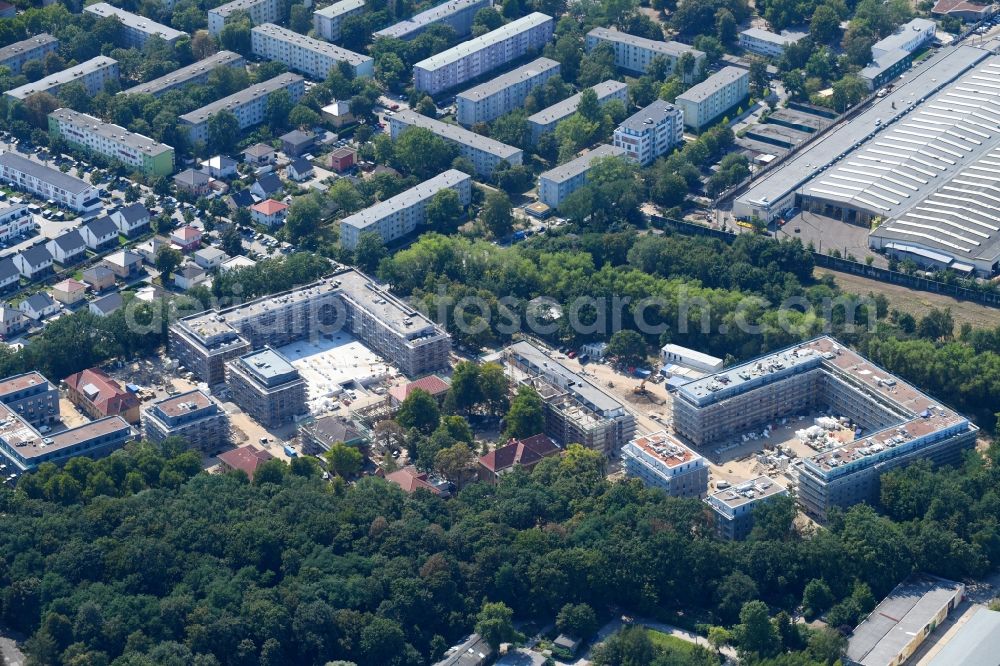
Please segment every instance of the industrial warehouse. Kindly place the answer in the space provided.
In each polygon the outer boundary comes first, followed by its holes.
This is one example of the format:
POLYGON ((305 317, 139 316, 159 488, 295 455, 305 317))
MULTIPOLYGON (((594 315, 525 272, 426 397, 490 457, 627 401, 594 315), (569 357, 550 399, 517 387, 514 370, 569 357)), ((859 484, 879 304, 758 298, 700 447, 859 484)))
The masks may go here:
POLYGON ((735 201, 733 212, 738 217, 757 217, 769 222, 793 206, 853 224, 874 227, 869 239, 870 247, 898 259, 909 259, 928 268, 949 268, 968 275, 990 277, 1000 269, 1000 217, 995 212, 1000 199, 997 170, 1000 165, 1000 58, 983 49, 963 46, 934 58, 861 114, 835 128, 759 181, 735 201))

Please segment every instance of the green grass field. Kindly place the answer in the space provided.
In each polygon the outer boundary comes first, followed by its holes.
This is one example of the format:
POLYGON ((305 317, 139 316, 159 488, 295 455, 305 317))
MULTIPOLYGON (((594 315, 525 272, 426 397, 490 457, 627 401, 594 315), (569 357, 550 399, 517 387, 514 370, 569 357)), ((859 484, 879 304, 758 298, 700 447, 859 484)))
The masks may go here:
POLYGON ((653 643, 658 649, 687 657, 691 657, 698 646, 682 639, 653 629, 646 629, 647 633, 653 643))

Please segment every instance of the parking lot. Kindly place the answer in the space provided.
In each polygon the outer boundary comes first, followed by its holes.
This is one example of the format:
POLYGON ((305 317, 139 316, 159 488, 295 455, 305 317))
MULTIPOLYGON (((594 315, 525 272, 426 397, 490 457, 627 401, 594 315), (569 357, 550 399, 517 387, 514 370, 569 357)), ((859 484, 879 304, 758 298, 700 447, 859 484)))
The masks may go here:
POLYGON ((799 211, 774 233, 777 238, 798 238, 806 245, 812 243, 817 252, 828 253, 835 250, 845 257, 852 256, 858 261, 865 261, 867 256, 873 256, 873 266, 887 267, 888 263, 884 257, 870 250, 868 246, 869 231, 866 227, 850 224, 812 212, 799 211))

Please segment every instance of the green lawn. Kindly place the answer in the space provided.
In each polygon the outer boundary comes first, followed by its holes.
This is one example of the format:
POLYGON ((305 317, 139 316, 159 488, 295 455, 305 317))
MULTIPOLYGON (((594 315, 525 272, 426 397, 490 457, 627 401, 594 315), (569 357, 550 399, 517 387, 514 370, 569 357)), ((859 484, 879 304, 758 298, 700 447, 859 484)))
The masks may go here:
POLYGON ((646 629, 647 633, 653 643, 657 648, 687 657, 691 656, 697 646, 694 644, 677 637, 652 629, 646 629))

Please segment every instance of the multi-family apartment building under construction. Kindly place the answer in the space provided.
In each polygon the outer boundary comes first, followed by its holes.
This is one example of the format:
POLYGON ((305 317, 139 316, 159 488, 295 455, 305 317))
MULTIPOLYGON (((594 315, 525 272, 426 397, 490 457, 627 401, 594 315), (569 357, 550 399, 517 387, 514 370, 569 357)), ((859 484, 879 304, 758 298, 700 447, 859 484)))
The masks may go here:
POLYGON ((699 447, 721 442, 785 418, 821 410, 848 418, 858 430, 853 440, 805 458, 800 468, 797 499, 808 512, 824 520, 829 508, 876 500, 880 474, 922 458, 938 463, 958 462, 962 452, 974 446, 978 429, 972 422, 832 339, 824 335, 801 344, 687 383, 678 388, 673 402, 673 429, 682 439, 699 447))
POLYGON ((545 407, 545 433, 562 445, 577 443, 607 455, 615 454, 634 437, 636 429, 635 417, 620 401, 605 392, 537 346, 522 340, 504 349, 505 364, 516 384, 531 386, 540 394, 545 407))
POLYGON ((423 374, 447 366, 452 341, 444 329, 362 273, 347 268, 309 285, 225 308, 189 316, 173 324, 170 329, 170 353, 202 380, 212 385, 224 382, 226 362, 267 346, 278 347, 303 339, 314 339, 343 330, 354 336, 410 376, 423 374))

